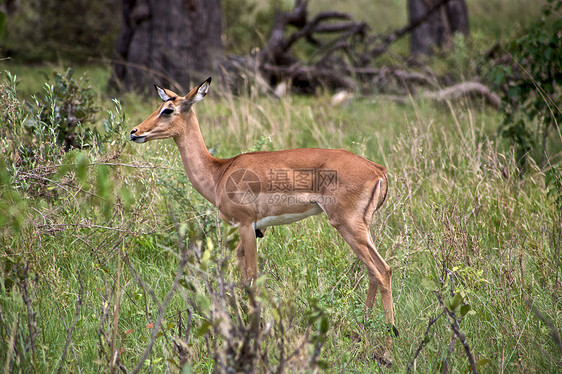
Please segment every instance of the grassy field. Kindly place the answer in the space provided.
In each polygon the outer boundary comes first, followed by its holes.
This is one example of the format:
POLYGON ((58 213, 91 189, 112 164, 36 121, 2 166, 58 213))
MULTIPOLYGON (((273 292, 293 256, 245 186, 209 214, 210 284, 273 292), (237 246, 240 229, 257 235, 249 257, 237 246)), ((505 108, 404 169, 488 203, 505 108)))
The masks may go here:
MULTIPOLYGON (((382 96, 357 96, 344 105, 333 106, 328 92, 314 97, 292 95, 280 100, 252 93, 240 96, 223 95, 215 84, 196 110, 207 147, 216 157, 227 158, 242 152, 307 147, 344 148, 385 166, 389 174, 389 198, 375 215, 371 230, 377 248, 393 270, 394 311, 399 337, 392 337, 392 367, 384 366, 380 360, 388 332, 378 296, 372 313, 364 309, 368 281, 364 267, 323 215, 286 226, 269 228, 258 242, 259 278, 251 289, 243 288, 233 249, 238 239, 235 230, 219 220, 217 210, 190 186, 173 140, 136 144, 128 141, 129 130, 146 118, 159 104, 158 96, 147 98, 130 93, 119 95, 117 104, 106 91, 110 72, 104 65, 76 67, 74 77, 87 73, 94 103, 100 107, 91 126, 100 133, 81 150, 62 151, 52 130, 36 125, 42 121, 59 123, 44 83, 64 66, 24 66, 3 60, 0 67, 18 76, 17 92, 13 92, 6 74, 2 78, 0 105, 4 125, 0 130, 0 363, 2 372, 158 372, 209 373, 230 366, 233 371, 277 372, 400 373, 470 372, 468 356, 472 356, 480 373, 557 373, 562 366, 560 334, 562 327, 561 239, 562 217, 559 194, 549 182, 549 174, 560 161, 560 139, 552 138, 554 154, 544 168, 531 163, 522 170, 511 145, 496 138, 502 114, 475 99, 441 103, 414 98, 401 103, 382 96)), ((532 0, 502 1, 469 1, 476 49, 483 49, 490 39, 505 40, 537 13, 537 7, 521 12, 532 0), (510 31, 503 27, 505 19, 513 20, 510 31)), ((387 0, 381 13, 368 15, 365 1, 329 3, 369 20, 388 20, 375 26, 379 32, 404 24, 403 1, 387 0)), ((310 6, 325 9, 323 0, 310 6)))
MULTIPOLYGON (((221 357, 217 352, 238 339, 242 347, 244 326, 257 328, 261 349, 269 357, 256 360, 262 372, 283 362, 288 371, 307 368, 316 349, 321 349, 314 361, 330 372, 439 372, 446 364, 449 372, 467 372, 469 365, 465 349, 450 327, 456 321, 481 372, 557 372, 562 361, 552 333, 560 330, 560 211, 545 186, 545 174, 533 165, 522 177, 510 148, 494 141, 500 115, 475 101, 440 104, 418 100, 402 104, 375 97, 356 98, 344 106, 332 107, 329 96, 289 97, 281 101, 259 96, 234 97, 211 94, 197 109, 206 144, 217 157, 229 157, 243 151, 307 147, 344 148, 384 165, 389 170, 390 198, 375 216, 372 232, 378 248, 392 268, 396 323, 400 335, 392 340, 393 368, 384 368, 376 358, 387 333, 379 301, 371 315, 366 315, 363 306, 367 284, 364 268, 323 216, 313 217, 292 225, 269 229, 259 243, 259 270, 262 275, 256 293, 260 324, 252 325, 248 296, 236 285, 240 278, 231 248, 236 235, 219 220, 215 208, 201 198, 188 183, 172 140, 138 145, 127 142, 128 130, 145 118, 159 101, 124 95, 125 121, 104 152, 81 152, 64 172, 60 170, 67 159, 54 160, 17 172, 3 191, 4 212, 22 218, 21 230, 3 227, 1 304, 3 367, 14 372, 43 371, 99 372, 119 365, 171 372, 184 360, 194 372, 210 372, 221 357), (172 288, 181 257, 172 212, 191 249, 191 258, 163 311, 158 309, 172 288), (162 329, 154 336, 151 354, 141 360, 161 313, 162 329), (191 322, 183 356, 174 348, 185 332, 188 315, 191 322), (221 333, 220 309, 231 329, 221 333), (447 318, 441 300, 455 313, 447 318), (116 362, 108 352, 120 352, 116 362), (20 201, 6 191, 19 192, 20 201)), ((102 99, 104 107, 111 108, 109 99, 102 99)))

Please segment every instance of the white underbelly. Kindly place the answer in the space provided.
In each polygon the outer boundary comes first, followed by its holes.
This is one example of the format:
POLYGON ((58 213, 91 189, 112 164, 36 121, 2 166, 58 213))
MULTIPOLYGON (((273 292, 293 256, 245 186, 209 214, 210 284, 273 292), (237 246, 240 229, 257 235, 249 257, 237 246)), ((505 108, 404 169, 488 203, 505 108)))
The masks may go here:
POLYGON ((258 220, 255 224, 255 228, 260 229, 272 226, 282 225, 292 223, 303 219, 310 216, 319 214, 323 212, 322 208, 318 204, 313 204, 310 209, 303 212, 297 213, 289 213, 280 215, 272 216, 265 217, 258 220))

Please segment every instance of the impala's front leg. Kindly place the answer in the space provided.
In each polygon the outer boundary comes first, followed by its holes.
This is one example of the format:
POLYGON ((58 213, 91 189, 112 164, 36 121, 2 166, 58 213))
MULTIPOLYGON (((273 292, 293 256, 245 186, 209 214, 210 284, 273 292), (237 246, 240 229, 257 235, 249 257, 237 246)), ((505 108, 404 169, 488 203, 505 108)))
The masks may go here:
POLYGON ((257 247, 255 230, 251 224, 249 225, 240 225, 239 230, 240 238, 240 242, 236 250, 237 255, 242 273, 246 281, 249 281, 257 276, 257 247))

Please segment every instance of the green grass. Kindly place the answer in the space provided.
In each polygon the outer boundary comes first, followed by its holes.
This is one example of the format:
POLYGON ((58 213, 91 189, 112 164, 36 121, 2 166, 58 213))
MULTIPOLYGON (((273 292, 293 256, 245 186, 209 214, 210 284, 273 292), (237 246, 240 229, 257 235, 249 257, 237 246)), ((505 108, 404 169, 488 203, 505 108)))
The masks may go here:
MULTIPOLYGON (((241 281, 233 250, 237 234, 219 220, 217 211, 188 184, 175 144, 168 140, 139 145, 128 142, 128 131, 147 117, 160 102, 157 97, 147 99, 131 93, 119 96, 127 118, 119 133, 113 134, 103 151, 93 147, 80 156, 75 151, 65 157, 54 144, 30 144, 37 156, 27 164, 8 150, 18 149, 20 139, 4 136, 0 140, 0 305, 0 367, 6 372, 65 372, 110 372, 112 344, 119 353, 119 362, 131 373, 148 345, 160 305, 172 287, 179 262, 179 246, 171 211, 189 242, 209 251, 209 256, 191 254, 184 276, 163 313, 163 328, 142 368, 156 372, 174 372, 182 356, 196 373, 214 372, 216 353, 241 341, 243 334, 220 331, 221 322, 230 326, 251 325, 253 311, 260 310, 258 330, 265 333, 256 339, 274 367, 284 346, 287 355, 301 345, 284 372, 305 371, 319 341, 323 343, 319 358, 328 372, 387 373, 426 373, 441 372, 446 362, 450 373, 467 373, 468 360, 459 338, 451 345, 453 334, 445 315, 427 330, 429 321, 443 311, 432 285, 445 283, 436 289, 445 302, 451 301, 450 281, 471 310, 459 323, 481 372, 556 373, 562 364, 553 333, 562 330, 560 294, 560 210, 544 182, 546 170, 532 164, 522 174, 510 145, 495 138, 503 116, 474 99, 441 104, 416 98, 402 104, 378 96, 358 97, 343 106, 333 106, 327 93, 314 97, 289 96, 281 100, 252 95, 236 97, 219 95, 213 85, 209 96, 196 108, 203 135, 214 156, 225 158, 254 149, 273 150, 300 147, 344 148, 386 166, 390 187, 387 203, 374 216, 372 232, 376 246, 393 270, 394 312, 400 336, 392 339, 393 368, 383 368, 377 360, 387 335, 379 295, 372 313, 366 314, 363 306, 368 286, 364 267, 323 215, 286 226, 269 228, 259 241, 258 264, 262 276, 253 294, 257 308, 250 307, 249 294, 234 286, 241 281), (194 313, 183 357, 172 341, 181 339, 186 329, 187 307, 194 313), (321 333, 325 321, 330 326, 326 334, 321 333), (206 299, 215 298, 212 310, 206 299), (226 290, 218 288, 222 276, 226 290), (422 341, 426 343, 413 361, 422 341), (446 278, 444 267, 453 274, 446 278)), ((527 18, 521 12, 531 1, 469 1, 475 37, 468 55, 495 40, 508 39, 527 18), (508 29, 493 16, 496 8, 516 26, 508 29)), ((365 2, 334 4, 377 25, 378 33, 405 23, 405 2, 388 0, 385 8, 375 15, 365 2)), ((0 68, 11 70, 19 79, 18 95, 26 100, 44 88, 44 75, 65 70, 58 66, 21 66, 13 62, 2 62, 0 68)), ((97 66, 76 67, 75 77, 87 72, 102 110, 97 119, 99 125, 113 105, 106 91, 109 69, 97 66)), ((311 2, 313 10, 324 9, 324 2, 311 2)), ((554 155, 562 149, 558 139, 553 140, 554 155)), ((559 153, 550 160, 559 164, 559 153)))
MULTIPOLYGON (((43 92, 45 81, 53 82, 55 72, 63 74, 67 68, 62 61, 59 65, 54 64, 36 65, 23 65, 14 61, 7 60, 5 61, 0 61, 0 69, 9 71, 18 77, 19 84, 18 87, 18 93, 23 97, 27 99, 33 95, 43 92)), ((73 67, 74 71, 74 76, 77 78, 87 74, 89 84, 98 94, 101 102, 101 94, 107 91, 108 82, 110 75, 110 71, 105 67, 93 64, 73 67)))
MULTIPOLYGON (((345 148, 388 167, 391 189, 387 202, 375 216, 372 230, 377 246, 393 270, 394 309, 400 336, 393 340, 393 369, 382 369, 374 357, 386 334, 379 300, 367 320, 363 308, 367 285, 364 268, 324 217, 315 217, 287 226, 268 229, 259 244, 259 264, 268 292, 262 299, 264 322, 280 313, 280 320, 294 323, 284 338, 295 347, 307 329, 305 316, 315 298, 329 318, 330 327, 320 357, 334 372, 405 372, 423 338, 429 320, 442 310, 435 296, 423 286, 424 279, 437 279, 443 266, 455 270, 455 287, 463 289, 473 311, 459 324, 477 361, 487 359, 482 372, 557 372, 560 356, 545 324, 538 319, 530 304, 560 330, 559 265, 554 238, 558 217, 553 199, 546 193, 542 171, 534 167, 520 179, 512 152, 503 149, 493 140, 501 115, 471 101, 440 105, 416 100, 402 105, 380 98, 360 98, 342 107, 332 107, 329 97, 290 97, 280 102, 264 97, 219 97, 211 95, 197 109, 204 137, 217 156, 228 157, 262 144, 265 150, 311 146, 345 148)), ((121 364, 132 370, 147 344, 158 307, 148 288, 161 303, 172 284, 177 265, 177 244, 169 210, 171 206, 179 220, 214 243, 213 260, 223 254, 234 257, 227 242, 227 227, 218 221, 216 210, 191 188, 184 174, 176 147, 170 140, 141 145, 125 143, 126 133, 157 106, 157 100, 142 101, 132 95, 124 99, 128 120, 117 144, 124 143, 121 153, 112 163, 151 167, 109 166, 109 193, 115 205, 106 217, 99 199, 83 191, 63 190, 63 183, 49 184, 48 193, 26 197, 25 229, 18 234, 4 231, 1 299, 3 324, 3 351, 12 335, 18 345, 19 364, 12 361, 14 370, 27 371, 32 363, 38 371, 57 371, 69 330, 73 323, 79 294, 82 306, 73 332, 62 371, 108 371, 108 360, 105 354, 112 340, 121 351, 121 364), (29 346, 28 312, 21 290, 24 279, 31 293, 31 305, 37 321, 34 356, 29 346), (123 205, 121 189, 126 188, 135 199, 131 206, 123 205), (121 291, 120 309, 115 313, 116 289, 121 291), (134 268, 148 289, 143 289, 131 272, 134 268), (113 316, 118 315, 118 328, 113 324, 113 316)), ((447 356, 450 372, 466 372, 468 362, 459 340, 449 352, 452 334, 444 316, 430 330, 428 342, 415 361, 415 372, 437 372, 447 356)), ((190 293, 184 290, 175 293, 164 314, 165 334, 156 339, 151 366, 157 372, 174 369, 166 359, 177 360, 169 338, 177 335, 178 313, 185 310, 190 293)), ((188 360, 195 372, 209 372, 214 367, 204 339, 195 333, 203 315, 195 315, 188 360)), ((225 279, 236 283, 240 278, 234 258, 225 267, 225 279)), ((94 184, 98 166, 92 165, 84 184, 94 184)), ((192 279, 199 294, 206 292, 201 279, 192 279)), ((94 163, 105 156, 90 154, 94 163)))

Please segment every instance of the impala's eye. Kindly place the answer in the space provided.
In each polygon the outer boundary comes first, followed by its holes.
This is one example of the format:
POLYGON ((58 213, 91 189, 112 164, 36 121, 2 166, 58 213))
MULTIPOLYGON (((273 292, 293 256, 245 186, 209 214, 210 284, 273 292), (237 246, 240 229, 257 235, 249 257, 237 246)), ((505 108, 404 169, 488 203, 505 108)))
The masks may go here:
POLYGON ((170 108, 164 108, 160 113, 161 116, 170 116, 173 112, 174 114, 174 109, 170 108))

